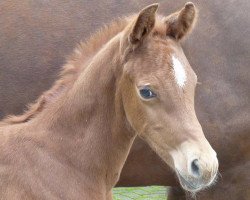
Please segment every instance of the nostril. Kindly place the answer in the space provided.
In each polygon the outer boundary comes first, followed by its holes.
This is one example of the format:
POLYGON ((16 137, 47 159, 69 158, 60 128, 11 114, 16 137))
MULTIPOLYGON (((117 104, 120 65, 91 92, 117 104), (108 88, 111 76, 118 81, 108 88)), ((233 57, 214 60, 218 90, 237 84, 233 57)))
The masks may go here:
POLYGON ((199 162, 198 159, 196 159, 192 161, 191 166, 192 173, 197 176, 201 175, 200 174, 199 162))

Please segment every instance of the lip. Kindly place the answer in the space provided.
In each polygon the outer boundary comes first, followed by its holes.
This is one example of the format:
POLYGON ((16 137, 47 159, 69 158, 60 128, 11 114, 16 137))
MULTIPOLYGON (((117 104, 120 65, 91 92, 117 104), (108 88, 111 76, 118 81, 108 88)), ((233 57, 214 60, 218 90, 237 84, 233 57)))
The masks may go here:
POLYGON ((201 190, 202 188, 202 186, 198 185, 198 186, 194 184, 189 181, 187 181, 177 170, 177 175, 181 185, 185 190, 192 192, 197 192, 201 190))

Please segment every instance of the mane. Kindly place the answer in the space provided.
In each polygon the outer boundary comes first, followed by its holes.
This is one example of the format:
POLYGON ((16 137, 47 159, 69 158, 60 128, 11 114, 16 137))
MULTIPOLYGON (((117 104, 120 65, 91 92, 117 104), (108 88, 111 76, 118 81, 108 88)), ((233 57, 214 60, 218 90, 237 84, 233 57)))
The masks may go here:
POLYGON ((48 104, 52 102, 56 99, 63 93, 67 90, 70 89, 73 84, 78 77, 81 72, 86 68, 86 64, 91 57, 106 43, 113 37, 124 29, 128 23, 128 18, 124 17, 110 23, 110 24, 106 25, 99 30, 94 34, 87 40, 79 43, 72 54, 67 58, 66 63, 62 68, 59 74, 59 79, 55 81, 50 89, 42 93, 40 97, 34 102, 28 105, 26 109, 23 114, 17 115, 10 115, 3 119, 0 123, 5 125, 23 123, 28 121, 34 117, 44 109, 48 104))
MULTIPOLYGON (((83 42, 80 42, 71 55, 67 58, 66 63, 62 68, 59 74, 59 79, 55 81, 51 88, 41 94, 35 102, 28 104, 26 109, 23 114, 17 115, 10 115, 5 118, 0 122, 0 126, 13 124, 17 124, 27 122, 33 118, 39 113, 43 111, 46 106, 52 102, 53 102, 65 92, 72 87, 73 84, 76 80, 81 72, 87 67, 87 63, 94 54, 101 49, 104 44, 105 44, 112 38, 117 34, 122 31, 135 16, 134 14, 129 17, 120 18, 103 27, 94 34, 87 40, 83 42)), ((157 32, 162 32, 163 28, 162 23, 157 23, 156 20, 157 32)))

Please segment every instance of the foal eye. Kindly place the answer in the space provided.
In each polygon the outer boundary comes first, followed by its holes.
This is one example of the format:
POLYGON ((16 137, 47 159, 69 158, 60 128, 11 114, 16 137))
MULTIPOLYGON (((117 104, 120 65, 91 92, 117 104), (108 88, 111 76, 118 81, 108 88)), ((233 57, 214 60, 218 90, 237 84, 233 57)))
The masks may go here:
POLYGON ((143 97, 145 99, 149 99, 155 97, 156 97, 156 95, 151 89, 147 88, 143 88, 139 90, 141 97, 143 97))

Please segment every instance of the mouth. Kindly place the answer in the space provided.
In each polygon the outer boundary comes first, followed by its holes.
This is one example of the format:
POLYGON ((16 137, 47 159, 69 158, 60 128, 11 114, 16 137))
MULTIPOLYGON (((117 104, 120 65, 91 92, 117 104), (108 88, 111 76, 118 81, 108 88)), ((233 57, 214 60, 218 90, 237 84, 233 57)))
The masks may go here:
POLYGON ((190 192, 195 193, 203 189, 203 186, 200 184, 195 183, 195 181, 189 180, 188 180, 185 178, 177 171, 177 176, 181 185, 183 188, 184 189, 190 192))

